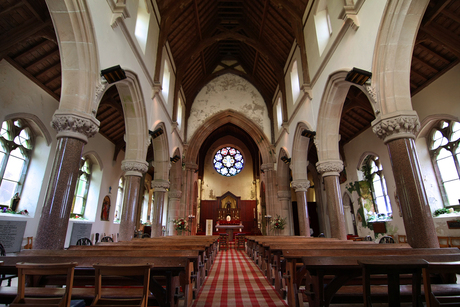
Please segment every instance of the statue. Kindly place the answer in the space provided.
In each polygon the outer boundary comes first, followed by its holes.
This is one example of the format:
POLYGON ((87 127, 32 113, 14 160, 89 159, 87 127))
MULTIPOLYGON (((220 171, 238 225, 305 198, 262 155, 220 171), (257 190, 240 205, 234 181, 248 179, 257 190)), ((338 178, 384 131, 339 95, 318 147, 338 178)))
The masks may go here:
POLYGON ((17 192, 11 200, 11 205, 10 207, 13 212, 16 212, 20 198, 17 192))

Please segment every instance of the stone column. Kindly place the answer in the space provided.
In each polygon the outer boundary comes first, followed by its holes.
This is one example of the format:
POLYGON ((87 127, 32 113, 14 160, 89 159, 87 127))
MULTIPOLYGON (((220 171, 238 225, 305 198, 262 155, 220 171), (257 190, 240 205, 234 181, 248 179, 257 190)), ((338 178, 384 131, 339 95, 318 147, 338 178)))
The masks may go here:
POLYGON ((194 163, 186 163, 186 171, 185 182, 184 187, 185 195, 183 194, 184 198, 185 208, 181 210, 183 215, 182 217, 186 218, 190 215, 194 215, 193 210, 193 199, 192 201, 193 193, 193 189, 194 179, 193 181, 195 171, 198 169, 198 165, 194 163))
POLYGON ((119 230, 119 241, 130 241, 134 236, 134 232, 136 229, 136 224, 137 212, 139 205, 139 195, 141 183, 143 175, 148 170, 148 164, 146 161, 128 160, 124 160, 121 167, 125 174, 125 184, 123 192, 122 214, 121 216, 119 230))
POLYGON ((408 111, 404 112, 399 112, 379 117, 372 124, 374 133, 384 141, 389 151, 396 186, 403 217, 408 243, 415 248, 432 248, 439 247, 439 243, 436 232, 422 177, 415 145, 415 134, 418 130, 420 126, 417 114, 413 111, 408 111))
POLYGON ((266 201, 266 211, 267 215, 271 215, 273 219, 277 214, 281 215, 281 209, 274 204, 277 200, 277 188, 275 184, 276 181, 274 167, 274 163, 267 163, 261 165, 261 170, 264 172, 266 180, 265 184, 266 196, 265 203, 266 201))
POLYGON ((180 207, 181 201, 182 191, 178 190, 171 190, 168 194, 169 198, 168 215, 167 227, 168 231, 168 235, 176 235, 176 231, 175 230, 174 225, 172 222, 173 219, 178 219, 180 216, 180 207))
POLYGON ((289 207, 291 203, 291 198, 290 191, 289 190, 285 191, 278 191, 277 195, 278 197, 278 203, 279 201, 281 207, 280 212, 280 217, 286 219, 287 223, 286 227, 281 231, 282 236, 283 235, 291 235, 290 230, 292 226, 292 218, 290 212, 289 207))
POLYGON ((324 181, 331 228, 331 236, 342 240, 347 240, 342 198, 339 180, 339 174, 343 169, 343 162, 340 160, 330 160, 328 161, 319 161, 316 165, 318 173, 321 173, 324 181))
POLYGON ((152 224, 152 230, 151 237, 159 237, 163 235, 162 230, 162 225, 164 206, 165 198, 165 194, 170 185, 169 181, 158 179, 154 179, 151 184, 154 191, 154 204, 152 224))
POLYGON ((310 185, 310 181, 305 179, 303 180, 295 180, 291 182, 291 187, 295 189, 296 195, 298 212, 299 230, 299 236, 305 236, 310 237, 310 225, 308 211, 308 206, 306 193, 310 185))
POLYGON ((33 249, 64 249, 66 234, 78 175, 83 147, 88 142, 88 138, 94 136, 98 131, 99 122, 93 117, 85 116, 81 114, 75 114, 56 111, 51 122, 52 127, 57 130, 57 143, 55 156, 43 208, 38 227, 33 249))

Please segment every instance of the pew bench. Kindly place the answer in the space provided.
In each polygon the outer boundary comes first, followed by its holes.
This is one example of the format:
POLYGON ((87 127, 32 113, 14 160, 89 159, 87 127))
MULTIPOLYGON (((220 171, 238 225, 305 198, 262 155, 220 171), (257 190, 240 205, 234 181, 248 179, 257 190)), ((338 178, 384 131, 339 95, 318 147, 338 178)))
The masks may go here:
MULTIPOLYGON (((299 287, 303 279, 307 276, 309 284, 307 289, 311 290, 311 294, 308 298, 310 306, 327 306, 331 303, 333 298, 336 299, 335 294, 351 280, 362 276, 362 269, 357 261, 365 261, 371 259, 375 260, 396 261, 416 261, 420 260, 445 262, 446 261, 460 261, 460 251, 454 249, 437 248, 433 249, 412 249, 415 250, 425 250, 419 252, 411 253, 402 249, 385 250, 381 249, 375 250, 375 255, 368 254, 364 257, 359 250, 354 256, 351 251, 343 250, 338 250, 332 251, 336 254, 331 255, 331 250, 326 250, 322 256, 318 251, 306 251, 300 252, 297 250, 283 251, 283 255, 286 260, 286 267, 284 274, 287 284, 287 295, 289 307, 300 306, 303 296, 299 294, 299 287), (325 279, 326 276, 335 276, 326 284, 325 279), (302 266, 298 270, 297 261, 301 262, 302 266), (442 249, 445 253, 440 252, 442 249)), ((344 288, 340 291, 346 291, 348 288, 344 288)))
MULTIPOLYGON (((4 264, 0 268, 1 271, 6 273, 17 272, 15 266, 17 262, 33 262, 44 263, 67 262, 78 262, 74 275, 75 299, 78 298, 78 292, 83 296, 79 298, 94 296, 94 289, 90 288, 94 285, 94 273, 93 264, 98 263, 125 264, 142 264, 151 263, 155 266, 151 269, 150 290, 159 306, 178 306, 178 288, 182 287, 184 294, 184 306, 190 306, 193 299, 192 274, 194 267, 194 262, 198 257, 198 252, 186 251, 165 251, 154 256, 150 252, 142 253, 136 255, 135 251, 96 251, 92 252, 63 250, 27 250, 14 255, 2 257, 4 264), (77 290, 79 286, 87 286, 91 286, 87 289, 77 290)), ((0 300, 5 298, 0 291, 0 300)))

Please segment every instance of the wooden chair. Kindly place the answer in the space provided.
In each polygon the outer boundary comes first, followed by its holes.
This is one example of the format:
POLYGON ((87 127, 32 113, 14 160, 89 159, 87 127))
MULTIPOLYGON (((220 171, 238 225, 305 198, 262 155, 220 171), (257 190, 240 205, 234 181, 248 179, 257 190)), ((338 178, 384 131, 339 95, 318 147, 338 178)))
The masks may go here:
POLYGON ((101 238, 100 242, 114 242, 112 237, 108 236, 103 236, 105 237, 101 238))
POLYGON ((407 236, 405 235, 398 235, 398 243, 407 243, 407 236))
POLYGON ((455 247, 460 248, 460 237, 449 237, 449 246, 451 247, 455 247))
POLYGON ((236 237, 236 249, 238 250, 240 249, 245 250, 245 247, 246 239, 245 235, 239 234, 237 234, 236 237))
POLYGON ((77 240, 76 245, 92 245, 92 243, 90 239, 88 238, 81 238, 77 240))
POLYGON ((228 234, 224 233, 226 234, 219 234, 219 250, 223 250, 223 249, 227 250, 229 246, 228 243, 228 234))
POLYGON ((450 247, 449 242, 449 237, 445 236, 438 236, 438 238, 439 244, 441 248, 445 248, 450 247))
POLYGON ((74 269, 77 264, 76 262, 70 262, 66 263, 17 263, 16 266, 18 270, 18 295, 9 306, 11 307, 30 306, 65 307, 69 307, 71 303, 71 298, 74 274, 74 269), (37 287, 35 283, 39 280, 38 277, 49 276, 53 275, 66 275, 65 288, 37 287), (34 275, 33 279, 29 278, 34 275))
POLYGON ((456 278, 455 274, 460 274, 460 262, 429 262, 427 268, 423 269, 423 282, 425 295, 426 307, 449 306, 459 306, 460 298, 460 284, 456 283, 456 278), (434 278, 438 278, 441 276, 442 283, 434 283, 432 282, 434 278))
MULTIPOLYGON (((7 274, 1 273, 0 276, 0 287, 2 284, 3 280, 6 280, 7 282, 7 286, 11 286, 11 281, 12 279, 17 277, 17 275, 15 274, 7 274)), ((6 255, 6 251, 2 243, 0 243, 0 256, 4 256, 6 255)))
POLYGON ((105 307, 115 306, 147 307, 149 293, 150 269, 154 266, 151 264, 147 264, 139 265, 135 264, 131 265, 101 264, 96 264, 93 266, 95 269, 95 298, 90 306, 107 306, 105 307), (108 284, 108 280, 114 280, 113 277, 124 278, 122 277, 127 277, 138 280, 142 277, 142 281, 138 283, 144 287, 136 289, 137 291, 131 299, 108 297, 104 296, 104 291, 103 286, 112 286, 108 284))
POLYGON ((393 243, 395 243, 394 239, 392 238, 394 237, 388 236, 383 236, 379 241, 380 244, 393 243))

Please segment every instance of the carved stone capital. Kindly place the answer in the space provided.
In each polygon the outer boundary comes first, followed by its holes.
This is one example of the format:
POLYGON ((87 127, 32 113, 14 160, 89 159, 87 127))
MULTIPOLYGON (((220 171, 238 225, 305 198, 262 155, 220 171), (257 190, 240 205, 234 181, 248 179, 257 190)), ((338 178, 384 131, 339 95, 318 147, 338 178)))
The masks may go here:
POLYGON ((371 86, 371 85, 366 84, 362 87, 364 87, 369 95, 372 99, 373 101, 371 102, 376 103, 377 101, 377 93, 375 87, 371 86))
POLYGON ((160 82, 154 82, 154 84, 152 88, 152 98, 160 92, 162 91, 162 87, 160 82))
POLYGON ((339 176, 339 174, 343 169, 343 161, 339 160, 327 160, 325 161, 320 161, 316 163, 316 167, 318 172, 322 174, 323 177, 330 176, 339 176))
POLYGON ((277 193, 278 199, 283 200, 289 200, 291 196, 291 194, 289 190, 285 190, 287 191, 278 191, 277 193))
POLYGON ((295 189, 295 192, 306 192, 310 186, 310 181, 305 179, 300 179, 302 180, 293 180, 291 183, 291 187, 295 189))
POLYGON ((151 186, 155 191, 156 192, 164 192, 168 190, 170 186, 170 182, 166 180, 158 179, 156 179, 151 182, 151 186))
POLYGON ((274 169, 274 163, 266 163, 261 165, 261 170, 263 170, 265 172, 269 171, 273 171, 274 169))
MULTIPOLYGON (((106 82, 104 83, 99 83, 95 88, 95 95, 93 105, 96 106, 100 103, 99 102, 102 98, 106 90, 109 86, 110 85, 106 82)), ((95 117, 97 113, 97 109, 93 109, 92 112, 95 117)))
POLYGON ((383 116, 378 118, 372 122, 372 129, 374 133, 386 143, 392 140, 403 138, 411 138, 415 139, 415 135, 420 128, 420 123, 417 115, 415 111, 409 111, 407 112, 398 112, 383 116))
POLYGON ((51 126, 57 131, 57 138, 61 138, 64 137, 80 139, 86 143, 88 142, 88 138, 93 137, 99 130, 99 126, 100 122, 94 117, 88 116, 83 114, 79 114, 67 112, 63 112, 58 110, 55 113, 51 122, 51 126))
POLYGON ((148 164, 146 161, 128 160, 123 160, 122 163, 121 167, 122 171, 124 171, 126 176, 135 176, 142 177, 145 172, 147 172, 148 168, 148 164))
POLYGON ((168 192, 169 199, 180 199, 182 195, 182 191, 180 190, 172 190, 168 192))

